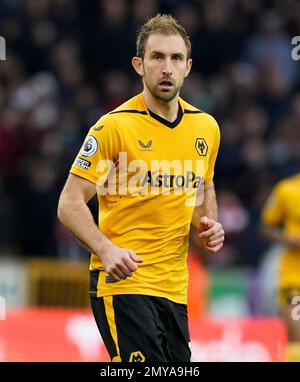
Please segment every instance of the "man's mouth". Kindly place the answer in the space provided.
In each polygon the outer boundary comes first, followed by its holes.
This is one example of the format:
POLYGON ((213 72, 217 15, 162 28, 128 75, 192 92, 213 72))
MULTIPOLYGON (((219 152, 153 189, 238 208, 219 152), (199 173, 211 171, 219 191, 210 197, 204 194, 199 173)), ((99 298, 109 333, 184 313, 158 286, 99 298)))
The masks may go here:
POLYGON ((167 80, 164 80, 160 82, 159 85, 161 88, 167 89, 171 87, 172 85, 173 87, 173 83, 172 82, 167 80))

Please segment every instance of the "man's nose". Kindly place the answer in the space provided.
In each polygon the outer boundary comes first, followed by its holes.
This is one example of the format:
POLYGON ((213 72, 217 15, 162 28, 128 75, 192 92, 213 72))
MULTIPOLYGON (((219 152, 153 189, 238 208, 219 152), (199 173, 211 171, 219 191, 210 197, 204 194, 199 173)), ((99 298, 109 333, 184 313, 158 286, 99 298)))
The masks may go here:
POLYGON ((172 68, 170 60, 165 60, 163 70, 163 75, 170 75, 168 76, 172 75, 172 68))

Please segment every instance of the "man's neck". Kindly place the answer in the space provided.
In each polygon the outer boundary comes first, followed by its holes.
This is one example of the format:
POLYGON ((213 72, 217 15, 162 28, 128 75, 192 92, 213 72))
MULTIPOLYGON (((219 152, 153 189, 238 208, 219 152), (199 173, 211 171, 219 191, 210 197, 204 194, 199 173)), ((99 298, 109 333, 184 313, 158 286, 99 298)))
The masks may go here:
POLYGON ((175 97, 170 101, 169 102, 157 99, 154 98, 151 94, 151 93, 144 89, 142 93, 145 103, 148 109, 149 109, 154 113, 168 121, 172 122, 176 120, 178 113, 178 106, 179 108, 178 100, 178 96, 175 97))

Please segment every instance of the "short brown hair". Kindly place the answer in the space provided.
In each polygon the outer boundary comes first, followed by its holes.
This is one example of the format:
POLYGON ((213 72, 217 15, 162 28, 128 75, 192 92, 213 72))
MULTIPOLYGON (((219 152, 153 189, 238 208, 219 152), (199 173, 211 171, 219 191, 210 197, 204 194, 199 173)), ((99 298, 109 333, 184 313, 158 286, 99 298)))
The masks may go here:
POLYGON ((151 34, 157 33, 161 33, 167 35, 179 34, 183 39, 186 45, 187 49, 187 58, 190 58, 191 54, 191 45, 189 37, 185 29, 175 18, 170 15, 162 14, 164 15, 158 14, 156 16, 150 19, 144 24, 139 28, 136 44, 137 52, 137 56, 144 59, 145 50, 145 46, 147 41, 151 34))

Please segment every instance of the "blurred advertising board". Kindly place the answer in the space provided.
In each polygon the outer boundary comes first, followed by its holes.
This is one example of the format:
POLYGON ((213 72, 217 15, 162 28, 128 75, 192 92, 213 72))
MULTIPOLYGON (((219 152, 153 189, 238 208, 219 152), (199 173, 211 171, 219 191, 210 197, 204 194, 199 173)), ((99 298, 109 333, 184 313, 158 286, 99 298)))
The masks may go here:
MULTIPOLYGON (((32 361, 40 362, 55 361, 59 362, 86 361, 110 361, 103 344, 92 316, 89 310, 69 309, 36 309, 7 310, 6 320, 0 320, 0 361, 19 361, 23 362, 32 361)), ((286 348, 286 335, 285 328, 281 320, 274 318, 240 319, 220 319, 202 318, 197 321, 194 317, 190 323, 191 345, 193 356, 193 361, 259 361, 264 362, 283 361, 286 348)))
POLYGON ((286 329, 282 321, 277 318, 231 318, 221 319, 203 318, 197 321, 193 320, 190 324, 191 342, 193 361, 202 362, 275 362, 284 361, 287 343, 287 338, 286 329))

